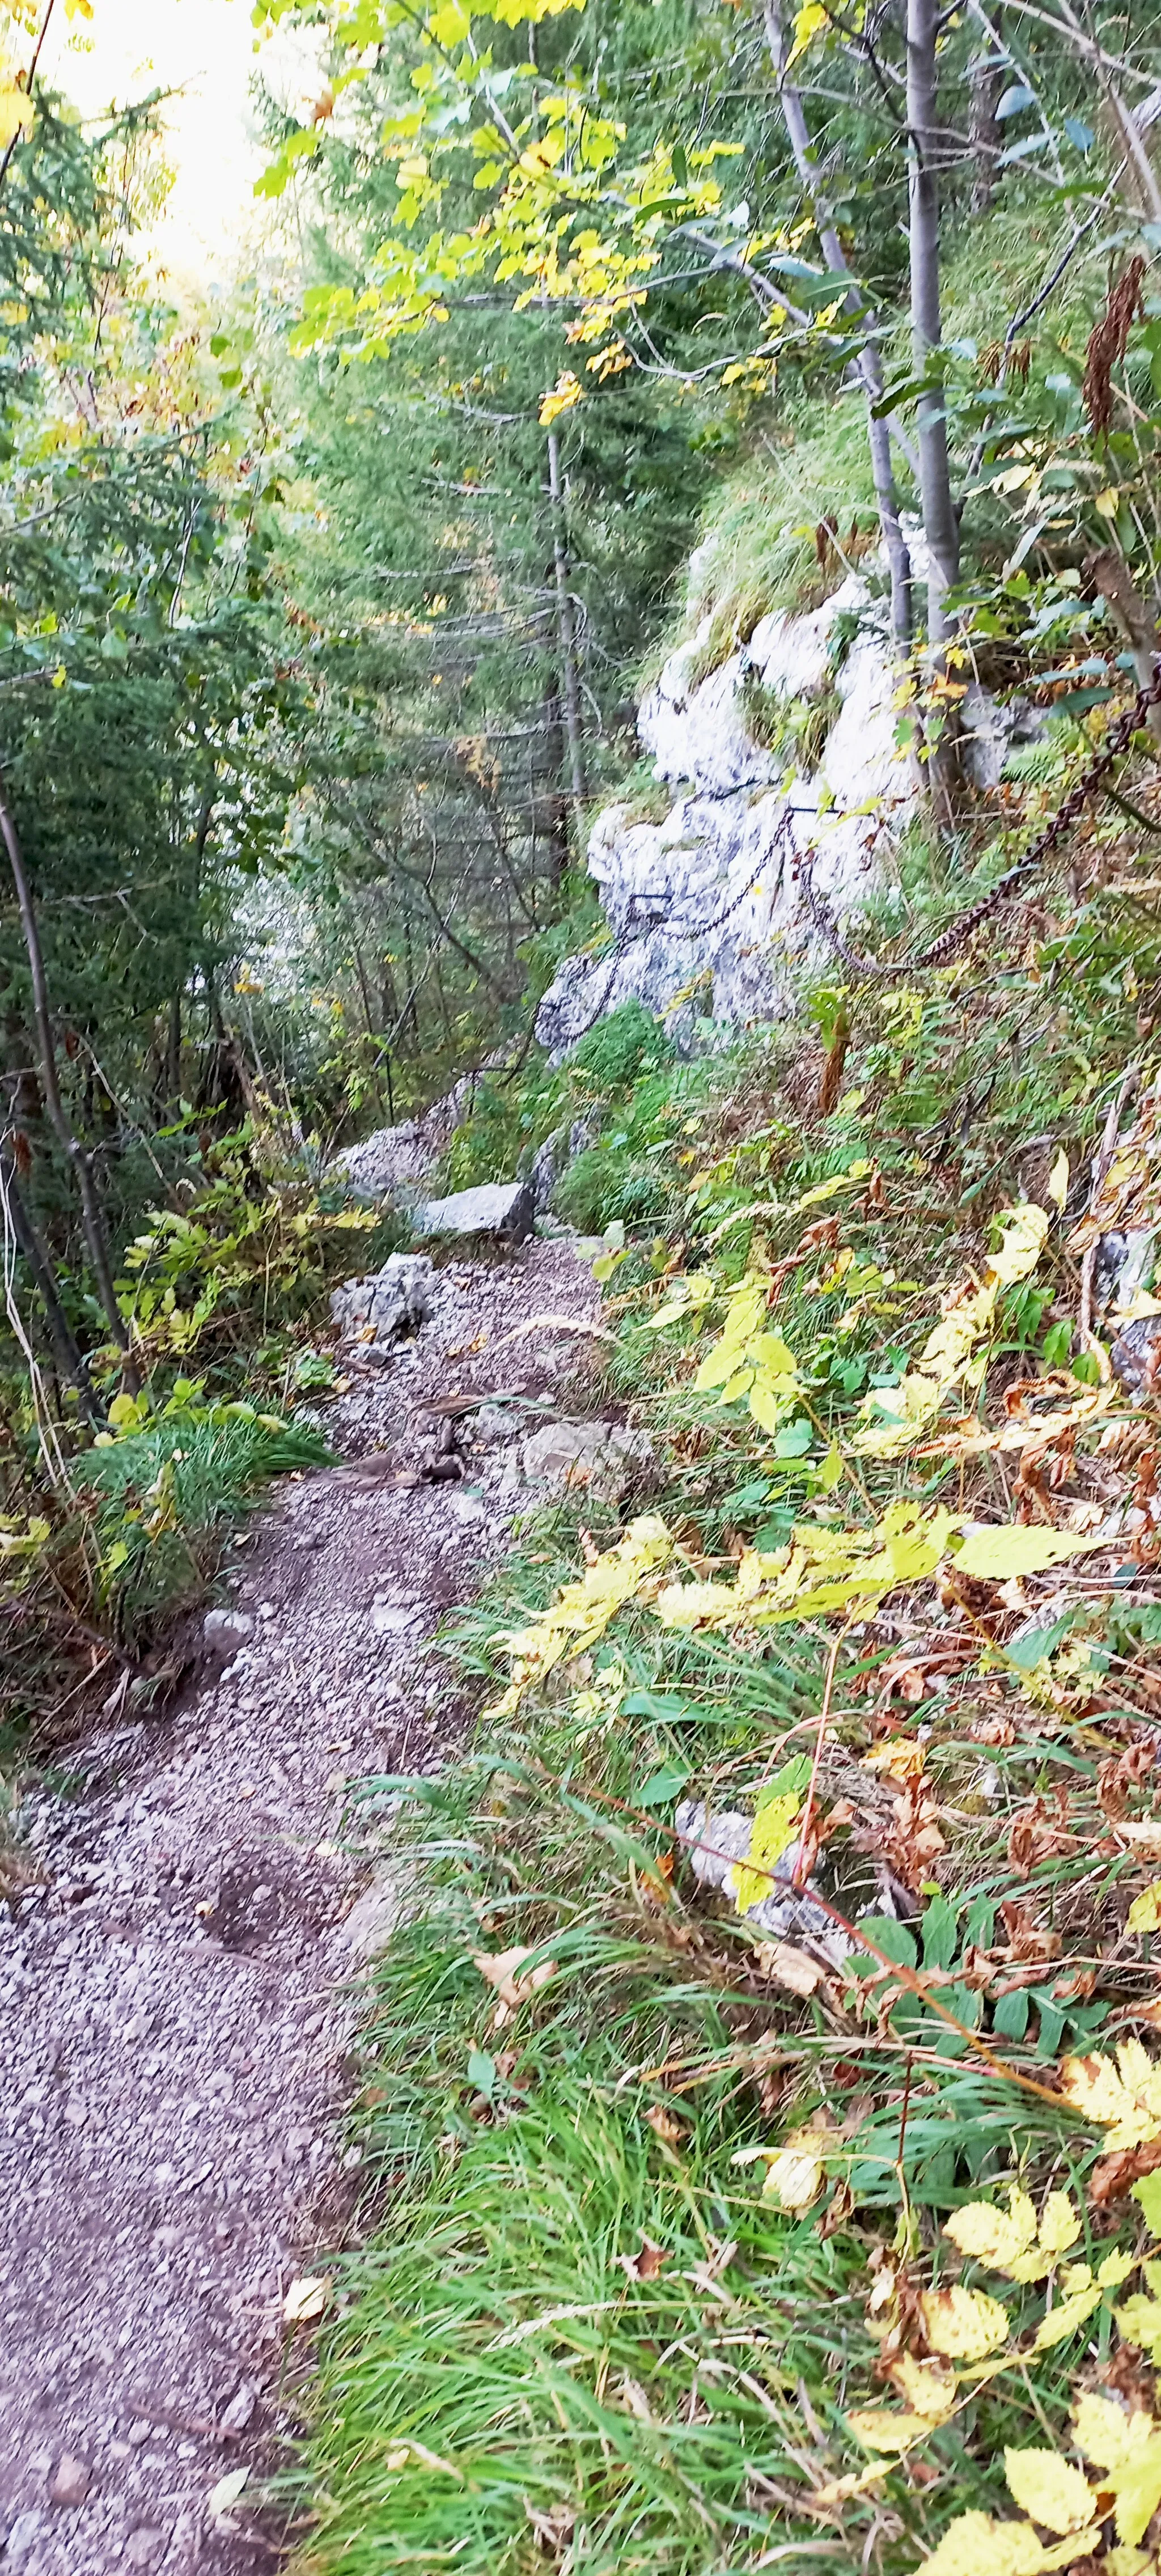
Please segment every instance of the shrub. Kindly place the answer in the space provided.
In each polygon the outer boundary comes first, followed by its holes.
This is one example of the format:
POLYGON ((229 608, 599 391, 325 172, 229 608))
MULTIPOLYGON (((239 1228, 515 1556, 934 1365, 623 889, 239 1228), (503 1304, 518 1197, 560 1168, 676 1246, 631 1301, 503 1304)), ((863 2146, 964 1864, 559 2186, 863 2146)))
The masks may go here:
POLYGON ((127 1397, 113 1407, 125 1436, 108 1438, 72 1463, 71 1474, 90 1510, 100 1558, 98 1582, 102 1608, 122 1642, 137 1642, 161 1620, 174 1616, 202 1593, 219 1555, 224 1527, 244 1514, 254 1496, 276 1475, 329 1462, 328 1446, 314 1426, 288 1423, 243 1403, 204 1406, 192 1389, 152 1421, 127 1397))
POLYGON ((673 1046, 661 1025, 634 997, 597 1023, 580 1042, 570 1058, 569 1070, 585 1074, 598 1094, 612 1094, 626 1090, 645 1072, 672 1058, 673 1046))

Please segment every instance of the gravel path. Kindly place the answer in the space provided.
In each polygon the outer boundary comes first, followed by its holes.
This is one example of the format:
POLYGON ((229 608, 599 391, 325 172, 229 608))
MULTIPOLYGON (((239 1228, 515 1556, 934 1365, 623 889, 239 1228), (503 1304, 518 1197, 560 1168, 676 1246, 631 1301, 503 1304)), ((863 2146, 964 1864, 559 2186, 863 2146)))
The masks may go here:
POLYGON ((0 2570, 7 2576, 101 2576, 128 2568, 243 2576, 275 2566, 278 2541, 260 2516, 208 2502, 231 2471, 276 2465, 289 2421, 280 2406, 286 2288, 341 2231, 355 2182, 341 2127, 352 1971, 372 1952, 391 1900, 341 1838, 347 1782, 399 1767, 436 1764, 458 1724, 446 1665, 424 1649, 443 1609, 470 1596, 507 1541, 522 1494, 518 1435, 567 1411, 593 1344, 544 1326, 502 1349, 523 1319, 593 1314, 593 1282, 565 1242, 537 1242, 505 1260, 442 1269, 430 1322, 386 1369, 362 1375, 326 1416, 331 1439, 357 1465, 288 1482, 235 1561, 234 1598, 255 1623, 251 1640, 162 1720, 96 1733, 33 1817, 46 1882, 0 1922, 0 2570), (487 1389, 504 1395, 466 1436, 465 1482, 410 1482, 428 1446, 422 1400, 487 1389))

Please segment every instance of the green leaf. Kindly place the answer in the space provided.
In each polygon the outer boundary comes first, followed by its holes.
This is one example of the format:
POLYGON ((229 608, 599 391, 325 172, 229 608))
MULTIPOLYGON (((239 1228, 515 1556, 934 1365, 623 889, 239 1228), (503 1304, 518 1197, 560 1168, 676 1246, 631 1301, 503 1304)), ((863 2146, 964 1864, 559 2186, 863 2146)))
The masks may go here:
POLYGON ((956 1569, 980 1579, 1000 1582, 1037 1573, 1101 1544, 1101 1539, 1043 1528, 1003 1525, 971 1533, 954 1559, 956 1569))
POLYGON ((473 2049, 469 2054, 467 2062, 467 2079, 477 2093, 490 2103, 494 2094, 496 2075, 496 2061, 490 2054, 473 2049))

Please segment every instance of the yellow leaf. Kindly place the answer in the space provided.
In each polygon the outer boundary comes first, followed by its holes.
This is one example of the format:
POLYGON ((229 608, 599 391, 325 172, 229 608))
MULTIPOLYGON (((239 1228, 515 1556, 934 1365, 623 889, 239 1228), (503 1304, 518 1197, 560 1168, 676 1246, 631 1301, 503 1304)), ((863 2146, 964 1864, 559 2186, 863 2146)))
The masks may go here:
POLYGON ((1016 2504, 1033 2520, 1058 2535, 1079 2530, 1091 2521, 1096 2501, 1082 2472, 1054 2451, 1037 2449, 1021 2450, 1007 2448, 1004 2455, 1006 2481, 1016 2504))
POLYGON ((331 2286, 329 2277, 301 2277, 292 2282, 284 2297, 282 2314, 285 2324, 294 2325, 314 2321, 322 2316, 329 2298, 331 2286))
POLYGON ((556 419, 579 403, 583 398, 583 388, 575 374, 565 370, 558 378, 556 386, 542 397, 539 415, 540 426, 550 427, 556 419))
POLYGON ((6 149, 19 133, 31 134, 36 114, 31 100, 9 71, 0 68, 0 148, 6 149))
POLYGON ((1093 507, 1098 513, 1108 518, 1115 518, 1119 505, 1119 492, 1116 487, 1106 487, 1094 497, 1093 507))
POLYGON ((884 2453, 903 2453, 920 2440, 928 2437, 932 2429, 931 2421, 919 2413, 900 2413, 884 2407, 856 2411, 849 2414, 847 2420, 856 2437, 866 2448, 884 2453))
POLYGON ((1040 2245, 1044 2252, 1054 2258, 1070 2249, 1080 2236, 1082 2227, 1081 2218, 1069 2195, 1061 2190, 1048 2195, 1041 2217, 1039 2233, 1040 2245))
POLYGON ((745 1914, 771 1894, 774 1883, 773 1867, 794 1838, 794 1827, 801 1810, 801 1798, 794 1792, 769 1799, 755 1814, 747 1857, 728 1872, 725 1884, 740 1914, 745 1914))
POLYGON ((1033 1203, 1025 1203, 1013 1211, 997 1252, 989 1258, 988 1272, 1002 1287, 1016 1284, 1031 1274, 1037 1266, 1049 1229, 1049 1221, 1045 1211, 1033 1203))
POLYGON ((852 1445, 864 1454, 888 1457, 901 1454, 924 1432, 939 1411, 946 1393, 973 1368, 974 1348, 990 1328, 1001 1289, 1029 1276, 1036 1266, 1051 1224, 1047 1211, 1030 1203, 1008 1211, 1004 1234, 997 1252, 989 1258, 981 1280, 974 1276, 948 1293, 944 1300, 942 1314, 914 1368, 893 1391, 866 1396, 859 1411, 865 1427, 856 1434, 852 1445))
POLYGON ((736 1596, 730 1588, 710 1583, 696 1583, 687 1585, 668 1585, 659 1593, 655 1606, 656 1617, 668 1628, 693 1628, 711 1621, 731 1618, 737 1614, 736 1596))
POLYGON ((1005 2342, 1009 2332, 1009 2318, 1001 2304, 982 2291, 956 2286, 924 2293, 920 2302, 927 2339, 933 2350, 950 2358, 972 2361, 982 2358, 1005 2342))
POLYGON ((1100 2285, 1090 2284, 1065 2295, 1042 2320, 1034 2339, 1032 2350, 1037 2353, 1051 2349, 1074 2334, 1101 2303, 1100 2285))
POLYGON ((1101 2483, 1112 2486, 1116 2500, 1116 2527, 1119 2540, 1134 2545, 1139 2542, 1161 2499, 1161 2433, 1149 2414, 1141 2410, 1126 2414, 1115 2402, 1085 2393, 1074 2407, 1075 2440, 1082 2453, 1109 2473, 1101 2483))
POLYGON ((957 2376, 929 2362, 921 2362, 904 2352, 889 2371, 892 2382, 914 2412, 926 2419, 929 2425, 945 2421, 954 2409, 957 2392, 957 2376))
POLYGON ((985 1580, 1004 1581, 1040 1571, 1103 1542, 1095 1538, 1039 1527, 1003 1525, 970 1534, 952 1561, 957 1570, 985 1580))
POLYGON ((1077 2533, 1056 2544, 1043 2544, 1029 2522, 1000 2523, 981 2511, 972 2511, 958 2517, 949 2527, 935 2552, 922 2562, 920 2576, 1042 2576, 1089 2554, 1099 2542, 1099 2526, 1091 2526, 1087 2532, 1077 2533))
POLYGON ((1132 2039, 1118 2045, 1115 2062, 1108 2056, 1067 2057, 1061 2066, 1061 2096, 1081 2117, 1108 2126, 1107 2148, 1114 2151, 1127 2150, 1161 2136, 1161 2068, 1154 2065, 1140 2042, 1132 2039))
POLYGON ((817 2132, 807 2130, 794 2134, 770 2161, 763 2188, 763 2197, 776 2199, 782 2209, 790 2214, 800 2215, 812 2206, 823 2188, 824 2170, 817 2132))
POLYGON ((986 2203, 973 2203, 960 2208, 946 2224, 944 2231, 965 2255, 1003 2272, 1035 2245, 1037 2226, 1034 2204, 1024 2193, 1014 2189, 1011 2193, 1009 2210, 1006 2214, 986 2203))
POLYGON ((1155 2366, 1161 2356, 1161 2301, 1137 2293, 1114 2311, 1123 2338, 1148 2353, 1155 2366))
MULTIPOLYGON (((781 1394, 763 1377, 756 1375, 749 1389, 749 1409, 752 1417, 761 1429, 771 1434, 776 1433, 781 1427, 786 1409, 786 1393, 781 1394)), ((729 1395, 726 1389, 723 1401, 729 1395)))
POLYGON ((1047 1193, 1062 1214, 1066 1204, 1070 1176, 1069 1159, 1062 1147, 1057 1154, 1047 1184, 1047 1193))
POLYGON ((1151 1933, 1161 1927, 1161 1882, 1154 1882, 1132 1901, 1127 1918, 1127 1929, 1130 1933, 1139 1934, 1151 1933))

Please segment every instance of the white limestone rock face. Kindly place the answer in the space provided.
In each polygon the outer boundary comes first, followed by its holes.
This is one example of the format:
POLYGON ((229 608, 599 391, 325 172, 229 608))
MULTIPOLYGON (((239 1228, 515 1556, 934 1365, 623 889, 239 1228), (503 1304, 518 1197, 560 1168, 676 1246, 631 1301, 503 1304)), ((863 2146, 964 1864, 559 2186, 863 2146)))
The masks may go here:
POLYGON ((761 620, 747 645, 691 691, 687 678, 706 629, 677 651, 641 704, 637 730, 661 780, 681 790, 663 823, 630 822, 625 807, 612 807, 597 819, 587 859, 615 939, 605 956, 564 960, 539 1009, 536 1034, 558 1062, 596 1020, 633 996, 680 1025, 683 1005, 696 994, 698 1011, 736 1024, 775 1018, 788 1006, 795 974, 808 954, 824 954, 803 900, 796 870, 811 853, 816 887, 838 912, 849 912, 871 890, 918 794, 910 763, 896 750, 890 641, 875 628, 866 583, 853 575, 816 611, 797 617, 781 611, 761 620), (821 698, 833 687, 841 703, 816 769, 781 792, 788 756, 765 749, 747 732, 743 686, 749 674, 787 700, 821 698), (867 617, 836 672, 831 648, 835 620, 856 611, 867 617))

